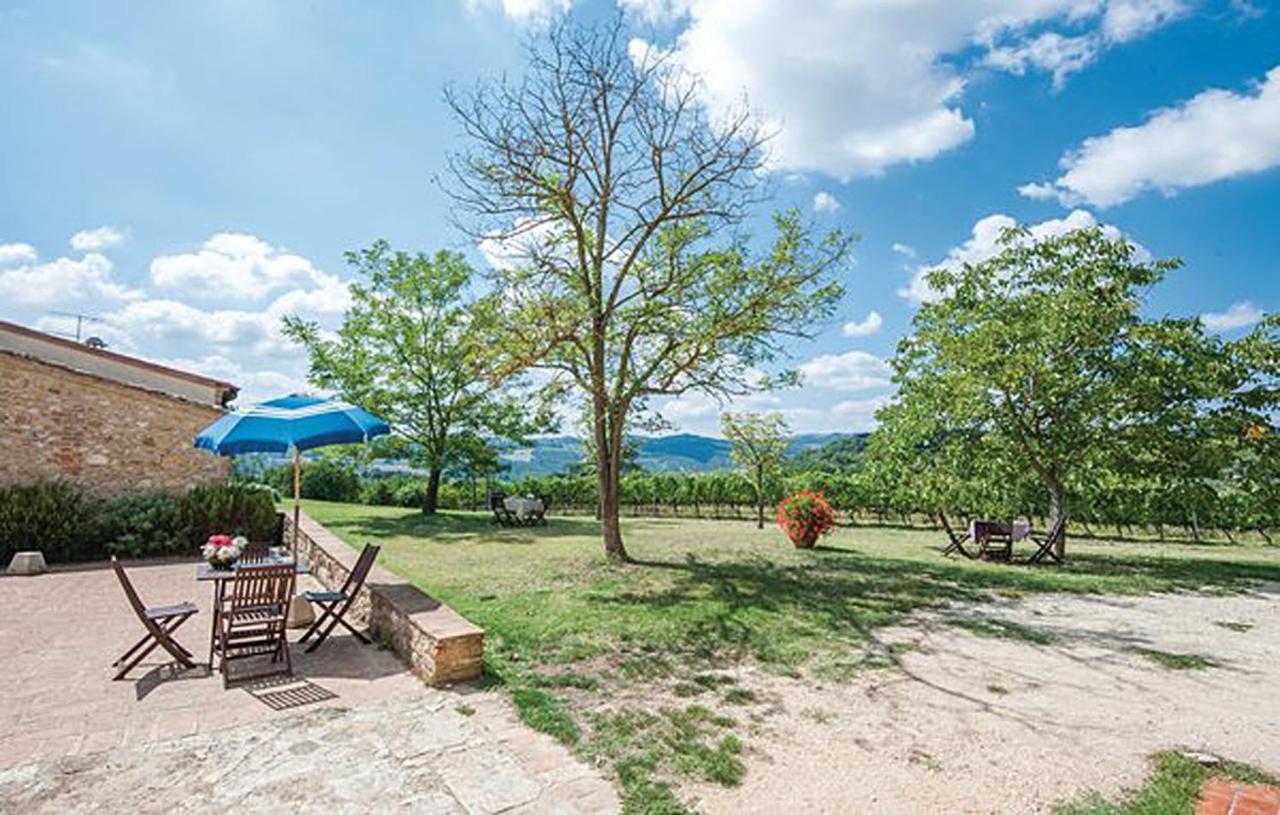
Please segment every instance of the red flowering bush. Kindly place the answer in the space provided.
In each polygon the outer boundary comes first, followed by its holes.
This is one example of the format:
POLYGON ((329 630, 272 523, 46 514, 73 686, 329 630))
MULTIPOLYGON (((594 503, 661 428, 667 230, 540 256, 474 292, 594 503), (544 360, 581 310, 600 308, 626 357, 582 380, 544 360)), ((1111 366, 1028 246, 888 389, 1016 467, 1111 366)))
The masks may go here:
POLYGON ((822 493, 804 490, 791 495, 779 503, 777 510, 777 523, 798 548, 812 548, 820 536, 829 533, 836 523, 836 513, 822 493))

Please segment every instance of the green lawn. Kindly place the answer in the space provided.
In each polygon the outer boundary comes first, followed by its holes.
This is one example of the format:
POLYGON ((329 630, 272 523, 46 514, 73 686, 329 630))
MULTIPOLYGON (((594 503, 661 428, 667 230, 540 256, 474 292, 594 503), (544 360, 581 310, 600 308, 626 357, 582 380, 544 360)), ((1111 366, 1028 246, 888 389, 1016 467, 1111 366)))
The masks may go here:
MULTIPOLYGON (((616 566, 605 561, 595 521, 557 516, 543 529, 501 530, 481 514, 447 513, 428 518, 413 510, 307 501, 306 511, 354 547, 373 541, 384 546, 380 561, 487 629, 486 666, 490 680, 505 685, 525 720, 580 750, 588 759, 612 763, 631 812, 683 812, 667 781, 693 777, 732 785, 742 776, 741 752, 753 712, 751 694, 721 672, 744 661, 777 673, 839 679, 857 670, 893 665, 894 650, 878 644, 875 631, 915 609, 944 603, 1049 591, 1121 594, 1181 590, 1233 590, 1254 579, 1280 581, 1280 549, 1245 546, 1071 542, 1067 567, 1025 567, 947 559, 938 555, 941 533, 879 528, 839 529, 816 551, 797 552, 775 527, 757 530, 748 523, 657 519, 628 519, 623 528, 634 565, 616 566)), ((1033 633, 1002 630, 976 633, 1034 639, 1033 633)))

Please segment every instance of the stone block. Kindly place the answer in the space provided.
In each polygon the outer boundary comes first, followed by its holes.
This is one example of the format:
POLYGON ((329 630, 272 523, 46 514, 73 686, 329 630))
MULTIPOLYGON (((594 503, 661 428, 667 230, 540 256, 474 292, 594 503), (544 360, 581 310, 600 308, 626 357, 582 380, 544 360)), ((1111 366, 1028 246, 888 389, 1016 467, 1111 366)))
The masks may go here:
POLYGON ((45 560, 41 551, 22 551, 15 553, 7 569, 9 574, 20 575, 35 575, 44 573, 47 569, 45 560))

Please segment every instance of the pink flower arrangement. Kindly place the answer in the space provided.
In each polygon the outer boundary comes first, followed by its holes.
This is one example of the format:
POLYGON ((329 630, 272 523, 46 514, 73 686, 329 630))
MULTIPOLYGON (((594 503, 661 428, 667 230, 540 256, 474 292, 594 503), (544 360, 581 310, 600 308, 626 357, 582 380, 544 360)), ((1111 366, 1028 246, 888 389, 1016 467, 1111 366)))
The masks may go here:
POLYGON ((804 490, 787 497, 777 507, 777 523, 793 542, 797 548, 812 548, 820 536, 829 533, 836 525, 835 511, 822 493, 804 490))
POLYGON ((221 534, 216 534, 209 537, 206 543, 202 548, 202 555, 209 564, 216 568, 228 568, 238 560, 247 544, 247 540, 241 536, 233 537, 221 534))

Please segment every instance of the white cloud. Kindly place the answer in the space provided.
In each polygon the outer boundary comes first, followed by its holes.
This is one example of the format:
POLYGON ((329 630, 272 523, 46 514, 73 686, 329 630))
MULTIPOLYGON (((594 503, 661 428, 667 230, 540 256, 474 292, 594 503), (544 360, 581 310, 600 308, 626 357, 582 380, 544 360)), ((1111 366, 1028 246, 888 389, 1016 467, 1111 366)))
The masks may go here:
MULTIPOLYGON (((966 264, 977 264, 996 256, 1001 250, 999 242, 1004 231, 1018 225, 1016 219, 1004 214, 995 214, 983 218, 975 223, 970 238, 961 245, 950 250, 945 259, 936 263, 918 266, 908 285, 898 290, 898 294, 916 304, 934 301, 941 295, 928 284, 927 275, 939 266, 957 269, 966 264)), ((1031 242, 1062 235, 1076 230, 1101 225, 1092 214, 1084 210, 1074 210, 1063 218, 1046 220, 1030 227, 1031 242)), ((1124 236, 1115 226, 1101 224, 1104 235, 1113 240, 1124 236)), ((1136 243, 1139 259, 1148 259, 1151 255, 1136 243)))
MULTIPOLYGON (((81 258, 62 257, 43 263, 29 263, 0 271, 0 299, 27 305, 44 306, 59 304, 90 303, 103 300, 116 301, 135 300, 144 296, 142 292, 114 280, 112 261, 100 254, 91 251, 81 258)), ((34 260, 34 251, 25 254, 34 260)))
POLYGON ((242 405, 297 392, 313 392, 317 389, 308 384, 303 375, 264 368, 248 368, 240 362, 225 356, 215 354, 196 358, 163 358, 147 357, 153 362, 208 377, 220 379, 238 386, 240 390, 236 403, 242 405))
POLYGON ((1051 184, 1027 184, 1018 189, 1023 195, 1035 198, 1057 197, 1066 207, 1085 201, 1101 208, 1118 205, 1154 189, 1168 196, 1178 191, 1280 166, 1280 65, 1269 70, 1264 81, 1249 92, 1241 93, 1219 89, 1206 90, 1180 105, 1153 113, 1143 125, 1116 128, 1106 135, 1087 138, 1079 148, 1066 154, 1060 163, 1065 172, 1051 184))
POLYGON ((824 191, 820 191, 814 195, 812 202, 813 210, 817 213, 833 213, 841 209, 842 205, 831 193, 824 191))
POLYGON ((841 354, 819 356, 800 365, 798 369, 805 385, 844 391, 855 391, 887 386, 890 382, 890 369, 883 360, 867 352, 856 350, 841 354))
POLYGON ((474 11, 487 10, 498 8, 509 18, 518 23, 525 24, 541 24, 553 19, 556 15, 568 12, 572 5, 572 0, 466 0, 467 7, 474 11))
POLYGON ((150 264, 151 281, 158 287, 181 290, 187 297, 216 299, 257 300, 279 290, 303 287, 331 287, 336 279, 317 269, 310 260, 297 254, 281 251, 255 236, 241 233, 216 233, 197 252, 156 257, 150 264))
POLYGON ((93 229, 79 231, 71 237, 69 243, 72 248, 81 251, 97 251, 116 246, 123 242, 125 236, 118 230, 109 226, 104 226, 93 229))
POLYGON ((878 332, 882 326, 883 321, 881 316, 877 311, 871 310, 863 320, 844 323, 842 330, 843 336, 853 338, 870 336, 878 332))
POLYGON ((16 242, 17 243, 0 244, 0 265, 5 265, 13 263, 33 263, 37 258, 37 251, 31 244, 16 242))
POLYGON ((773 167, 783 171, 820 171, 842 179, 875 175, 896 164, 928 160, 967 142, 975 133, 975 124, 962 107, 962 94, 975 67, 983 66, 1021 72, 1031 69, 1051 71, 1060 79, 1084 66, 1099 50, 1175 19, 1170 0, 925 0, 910 3, 879 0, 809 0, 801 14, 790 0, 621 0, 623 6, 651 22, 683 18, 685 22, 672 47, 673 58, 705 82, 705 98, 713 113, 722 114, 741 106, 743 94, 777 136, 771 145, 773 167))
POLYGON ((1205 313, 1199 316, 1205 327, 1212 331, 1223 332, 1251 326, 1261 321, 1265 315, 1263 311, 1247 301, 1233 303, 1225 312, 1205 313))
POLYGON ((1055 32, 1047 32, 1032 40, 1012 46, 993 49, 986 57, 986 64, 1020 76, 1030 67, 1051 72, 1055 89, 1061 89, 1070 75, 1082 69, 1094 60, 1100 46, 1097 38, 1089 36, 1064 36, 1055 32))
POLYGON ((1101 29, 1104 36, 1109 40, 1116 43, 1128 42, 1138 38, 1189 13, 1190 4, 1181 0, 1110 0, 1103 17, 1101 29))
POLYGON ((891 247, 893 252, 908 258, 914 258, 917 253, 914 247, 900 242, 895 242, 891 247))

